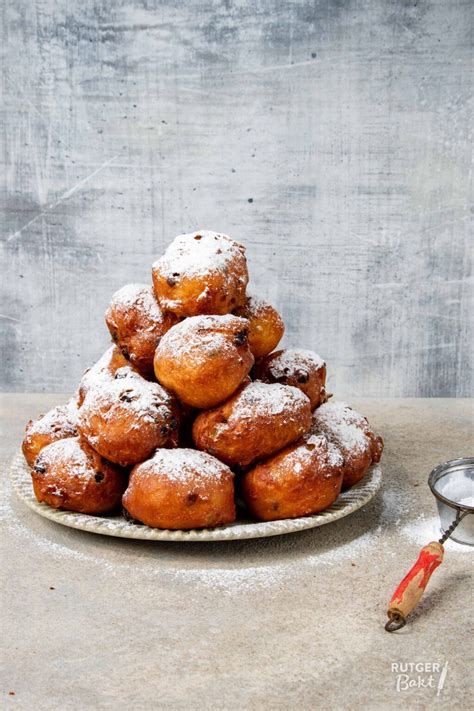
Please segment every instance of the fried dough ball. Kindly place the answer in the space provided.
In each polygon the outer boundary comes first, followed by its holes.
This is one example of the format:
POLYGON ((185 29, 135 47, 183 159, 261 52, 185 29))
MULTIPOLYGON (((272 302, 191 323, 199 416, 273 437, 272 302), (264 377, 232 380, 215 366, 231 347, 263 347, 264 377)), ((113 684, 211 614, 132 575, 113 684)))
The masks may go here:
POLYGON ((152 272, 155 295, 163 311, 170 311, 180 317, 186 317, 204 314, 226 314, 244 303, 248 274, 244 247, 225 235, 203 229, 203 231, 177 236, 168 247, 164 255, 153 264, 152 272))
POLYGON ((152 458, 132 469, 128 486, 122 500, 123 505, 129 516, 153 528, 187 529, 194 528, 210 528, 235 521, 234 486, 234 476, 230 469, 209 454, 191 449, 157 449, 152 458))
POLYGON ((29 466, 32 467, 37 456, 44 447, 55 441, 70 437, 74 437, 78 435, 77 424, 78 410, 73 398, 67 404, 57 406, 35 420, 30 420, 27 424, 22 445, 23 454, 29 466))
POLYGON ((248 346, 248 320, 228 314, 221 316, 207 316, 191 317, 172 327, 162 338, 155 354, 154 364, 156 377, 161 384, 176 394, 183 403, 201 409, 211 408, 228 398, 242 382, 252 367, 254 360, 248 346))
POLYGON ((248 319, 250 324, 249 329, 249 347, 255 358, 261 358, 275 349, 284 334, 285 327, 282 319, 274 307, 264 300, 252 295, 247 297, 245 304, 234 311, 235 315, 243 317, 248 319))
POLYGON ((316 435, 323 434, 340 449, 345 461, 344 469, 343 490, 351 487, 363 478, 372 463, 380 461, 383 449, 383 441, 381 437, 375 435, 371 430, 367 419, 343 402, 333 401, 322 405, 314 412, 311 429, 311 433, 316 435))
POLYGON ((102 514, 110 511, 117 506, 126 487, 126 473, 118 467, 105 460, 84 441, 77 437, 72 437, 49 444, 40 453, 35 462, 32 472, 33 487, 36 498, 52 507, 89 514, 102 514))
POLYGON ((123 506, 131 517, 151 527, 171 529, 188 529, 217 526, 235 521, 234 487, 233 474, 229 468, 210 455, 191 449, 178 449, 172 450, 158 449, 152 458, 134 467, 131 473, 128 487, 123 497, 123 506))
POLYGON ((252 469, 244 474, 242 481, 242 496, 249 510, 256 518, 266 521, 304 516, 322 511, 332 505, 339 495, 343 479, 343 468, 344 460, 340 450, 323 436, 307 436, 268 459, 258 464, 252 469))
POLYGON ((153 374, 153 360, 155 351, 160 339, 168 329, 177 322, 177 318, 170 313, 163 313, 156 300, 152 287, 144 284, 129 284, 120 289, 113 295, 110 305, 105 314, 105 320, 113 341, 117 344, 123 354, 139 372, 145 375, 153 374))
POLYGON ((293 387, 277 384, 266 384, 259 382, 252 382, 242 386, 234 395, 217 408, 199 414, 193 425, 193 438, 198 449, 205 450, 231 466, 246 467, 256 460, 267 457, 291 443, 307 432, 311 424, 311 414, 309 400, 301 391, 293 387))
POLYGON ((296 387, 306 394, 310 401, 312 411, 328 399, 325 388, 326 372, 326 364, 314 351, 301 349, 285 349, 270 354, 255 364, 253 371, 253 378, 269 383, 280 383, 296 387))
POLYGON ((131 365, 116 346, 111 346, 101 357, 96 363, 85 371, 79 384, 77 404, 80 408, 88 391, 92 388, 105 382, 109 382, 113 381, 115 373, 118 369, 131 365))
POLYGON ((158 384, 147 381, 129 367, 117 370, 114 379, 91 388, 79 410, 79 431, 94 449, 105 458, 123 467, 146 460, 156 448, 165 446, 178 426, 176 403, 167 391, 158 384))

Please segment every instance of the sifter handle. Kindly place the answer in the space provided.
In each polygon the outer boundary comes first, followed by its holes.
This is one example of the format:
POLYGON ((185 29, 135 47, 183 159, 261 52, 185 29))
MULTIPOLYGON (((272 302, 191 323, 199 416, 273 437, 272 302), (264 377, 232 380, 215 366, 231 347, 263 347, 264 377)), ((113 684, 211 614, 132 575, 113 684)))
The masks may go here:
POLYGON ((422 548, 416 562, 398 586, 390 601, 387 613, 389 619, 385 626, 386 631, 392 632, 406 625, 406 618, 419 602, 432 574, 443 560, 444 552, 443 545, 438 542, 432 542, 422 548))

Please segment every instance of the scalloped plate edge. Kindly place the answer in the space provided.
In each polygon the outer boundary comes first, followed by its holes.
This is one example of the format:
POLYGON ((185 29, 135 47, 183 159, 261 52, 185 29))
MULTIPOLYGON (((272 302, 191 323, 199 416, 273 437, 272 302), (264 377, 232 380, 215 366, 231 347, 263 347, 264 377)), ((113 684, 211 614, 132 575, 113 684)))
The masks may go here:
POLYGON ((382 470, 379 464, 373 465, 363 479, 352 488, 342 493, 331 507, 318 514, 292 519, 285 519, 268 522, 235 523, 211 529, 194 529, 190 531, 157 529, 129 523, 121 517, 100 517, 54 509, 36 500, 31 483, 30 471, 20 452, 14 458, 9 467, 10 481, 17 496, 31 509, 41 516, 61 525, 91 533, 135 540, 185 542, 221 541, 252 539, 287 534, 318 527, 340 519, 356 511, 373 499, 381 487, 382 481, 382 470))

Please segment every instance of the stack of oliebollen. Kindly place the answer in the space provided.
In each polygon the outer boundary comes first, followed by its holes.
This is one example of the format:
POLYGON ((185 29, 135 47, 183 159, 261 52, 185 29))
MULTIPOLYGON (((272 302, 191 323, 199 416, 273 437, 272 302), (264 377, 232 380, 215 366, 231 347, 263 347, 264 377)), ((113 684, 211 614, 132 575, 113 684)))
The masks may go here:
POLYGON ((125 518, 156 528, 173 529, 207 528, 232 523, 236 518, 236 493, 252 517, 265 521, 310 515, 331 506, 342 490, 355 485, 380 458, 384 443, 372 432, 366 419, 344 403, 329 400, 325 389, 326 364, 314 351, 299 349, 275 350, 285 330, 280 314, 267 302, 247 293, 248 274, 244 247, 221 233, 202 231, 178 236, 152 268, 153 285, 129 284, 114 294, 105 317, 114 345, 83 376, 76 397, 27 425, 23 451, 31 470, 36 499, 58 509, 100 515, 122 508, 125 518))

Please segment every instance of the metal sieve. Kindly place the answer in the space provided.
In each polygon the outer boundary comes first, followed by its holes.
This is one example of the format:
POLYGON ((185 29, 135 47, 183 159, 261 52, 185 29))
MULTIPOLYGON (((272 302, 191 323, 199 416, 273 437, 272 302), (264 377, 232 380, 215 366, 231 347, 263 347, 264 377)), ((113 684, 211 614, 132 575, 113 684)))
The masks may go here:
POLYGON ((431 491, 437 500, 437 504, 441 528, 443 535, 439 541, 442 545, 448 537, 460 543, 474 545, 474 518, 466 518, 469 513, 474 513, 474 457, 452 460, 435 468, 429 475, 428 482, 431 491), (453 510, 457 511, 453 522, 453 510), (452 535, 455 529, 456 533, 452 535))
POLYGON ((384 628, 389 632, 393 632, 403 627, 406 623, 406 618, 419 602, 433 572, 442 562, 444 555, 444 542, 451 537, 457 542, 474 546, 474 519, 468 515, 474 513, 474 456, 449 461, 436 467, 429 475, 428 484, 437 501, 442 537, 437 541, 431 542, 422 549, 416 562, 397 588, 391 600, 387 611, 388 621, 384 628), (456 530, 456 536, 452 535, 456 530))

